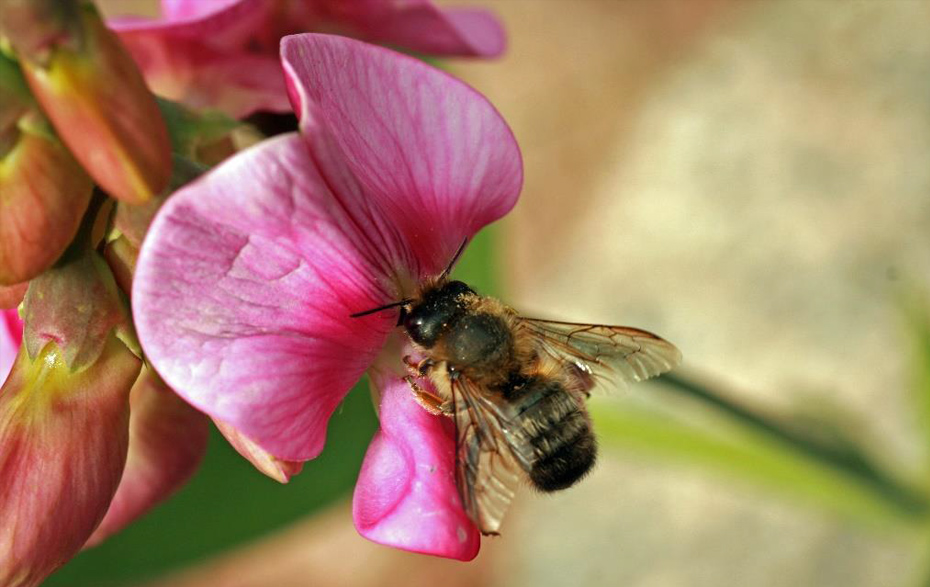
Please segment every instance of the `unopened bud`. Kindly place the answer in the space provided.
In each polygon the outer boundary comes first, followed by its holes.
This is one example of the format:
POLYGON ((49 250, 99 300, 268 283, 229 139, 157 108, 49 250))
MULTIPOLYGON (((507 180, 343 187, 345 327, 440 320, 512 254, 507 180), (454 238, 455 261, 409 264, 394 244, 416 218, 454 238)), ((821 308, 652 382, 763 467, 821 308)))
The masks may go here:
POLYGON ((14 42, 14 48, 19 51, 24 74, 32 91, 61 138, 100 187, 115 198, 132 203, 144 203, 167 186, 171 169, 170 144, 166 128, 154 97, 148 89, 134 62, 114 33, 108 30, 92 4, 81 4, 77 14, 82 41, 78 50, 67 44, 55 45, 43 61, 31 61, 14 42))
POLYGON ((80 48, 82 41, 82 31, 78 18, 79 6, 77 0, 0 0, 0 34, 6 36, 24 58, 44 64, 53 48, 60 46, 68 46, 76 50, 80 48))
POLYGON ((0 585, 32 586, 40 584, 44 578, 77 553, 103 517, 116 490, 125 462, 128 438, 128 393, 142 363, 110 332, 95 362, 76 372, 69 368, 58 345, 51 341, 32 359, 22 347, 11 372, 0 392, 0 585))
POLYGON ((92 181, 68 150, 59 141, 36 113, 32 112, 22 117, 16 126, 8 131, 9 147, 5 154, 0 154, 0 263, 0 285, 11 285, 32 279, 52 265, 75 236, 92 194, 92 181))

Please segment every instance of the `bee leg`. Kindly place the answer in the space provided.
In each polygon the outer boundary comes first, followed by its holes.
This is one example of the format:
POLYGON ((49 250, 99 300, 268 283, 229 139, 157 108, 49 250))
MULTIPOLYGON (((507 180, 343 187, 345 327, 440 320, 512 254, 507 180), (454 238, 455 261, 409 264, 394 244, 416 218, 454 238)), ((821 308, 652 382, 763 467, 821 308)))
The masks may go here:
POLYGON ((454 415, 454 404, 451 400, 443 401, 439 407, 440 413, 446 416, 450 417, 454 415))
POLYGON ((438 415, 446 413, 443 408, 445 403, 441 399, 425 390, 420 386, 412 376, 407 376, 403 379, 410 387, 413 392, 415 401, 422 407, 433 415, 438 415))
POLYGON ((433 360, 428 358, 424 359, 418 363, 413 360, 413 358, 408 355, 404 355, 403 361, 410 375, 418 378, 427 376, 430 371, 434 366, 433 360))
POLYGON ((435 365, 432 359, 426 358, 417 365, 417 369, 421 376, 427 376, 432 369, 435 365))

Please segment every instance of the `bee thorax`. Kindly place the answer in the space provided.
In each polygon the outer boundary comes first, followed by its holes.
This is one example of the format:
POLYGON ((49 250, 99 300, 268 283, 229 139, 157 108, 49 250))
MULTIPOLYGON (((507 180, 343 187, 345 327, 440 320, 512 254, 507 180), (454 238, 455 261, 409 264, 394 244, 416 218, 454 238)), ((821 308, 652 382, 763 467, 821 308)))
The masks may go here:
POLYGON ((449 329, 442 343, 444 353, 450 366, 467 376, 474 381, 489 383, 506 375, 512 359, 513 337, 506 324, 499 317, 488 314, 466 314, 458 319, 449 329))

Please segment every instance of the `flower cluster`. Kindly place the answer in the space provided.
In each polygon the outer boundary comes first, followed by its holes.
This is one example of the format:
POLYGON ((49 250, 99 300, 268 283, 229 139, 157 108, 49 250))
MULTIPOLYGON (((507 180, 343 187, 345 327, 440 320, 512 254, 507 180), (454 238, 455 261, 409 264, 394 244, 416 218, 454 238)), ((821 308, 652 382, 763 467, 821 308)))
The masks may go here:
POLYGON ((402 377, 406 342, 383 314, 350 319, 353 312, 413 294, 420 282, 439 273, 462 241, 504 214, 517 202, 523 167, 513 135, 494 108, 478 92, 420 60, 342 35, 438 55, 492 56, 504 49, 502 29, 490 14, 469 10, 441 10, 426 1, 163 0, 164 20, 120 19, 106 24, 88 0, 27 0, 0 4, 0 273, 0 397, 0 585, 36 585, 81 549, 99 543, 176 490, 196 469, 204 453, 211 419, 236 449, 264 473, 284 483, 324 448, 327 421, 350 388, 367 371, 377 396, 381 428, 368 450, 355 493, 354 518, 360 533, 374 541, 418 552, 469 560, 479 551, 479 533, 458 502, 450 424, 415 404, 402 377), (294 110, 300 128, 236 153, 238 122, 206 111, 210 107, 236 119, 254 112, 294 110), (208 156, 193 147, 220 143, 208 156), (303 33, 320 28, 343 35, 303 33))

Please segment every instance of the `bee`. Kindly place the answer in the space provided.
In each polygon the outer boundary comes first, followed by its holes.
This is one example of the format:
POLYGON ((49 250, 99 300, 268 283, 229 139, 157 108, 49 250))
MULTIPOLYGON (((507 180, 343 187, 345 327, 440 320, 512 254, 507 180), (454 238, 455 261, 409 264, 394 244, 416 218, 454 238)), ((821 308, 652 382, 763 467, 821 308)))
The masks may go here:
POLYGON ((596 388, 620 387, 667 372, 681 361, 678 348, 648 331, 627 327, 557 322, 524 317, 494 298, 480 295, 465 283, 447 278, 464 246, 464 242, 444 272, 421 286, 418 296, 351 315, 356 317, 399 306, 399 323, 423 360, 404 359, 410 374, 405 378, 419 404, 432 413, 453 418, 456 431, 456 483, 465 510, 484 535, 496 535, 517 488, 526 481, 542 493, 566 489, 582 479, 592 468, 597 458, 597 443, 584 402, 596 388), (419 384, 424 378, 431 382, 436 394, 419 384))

